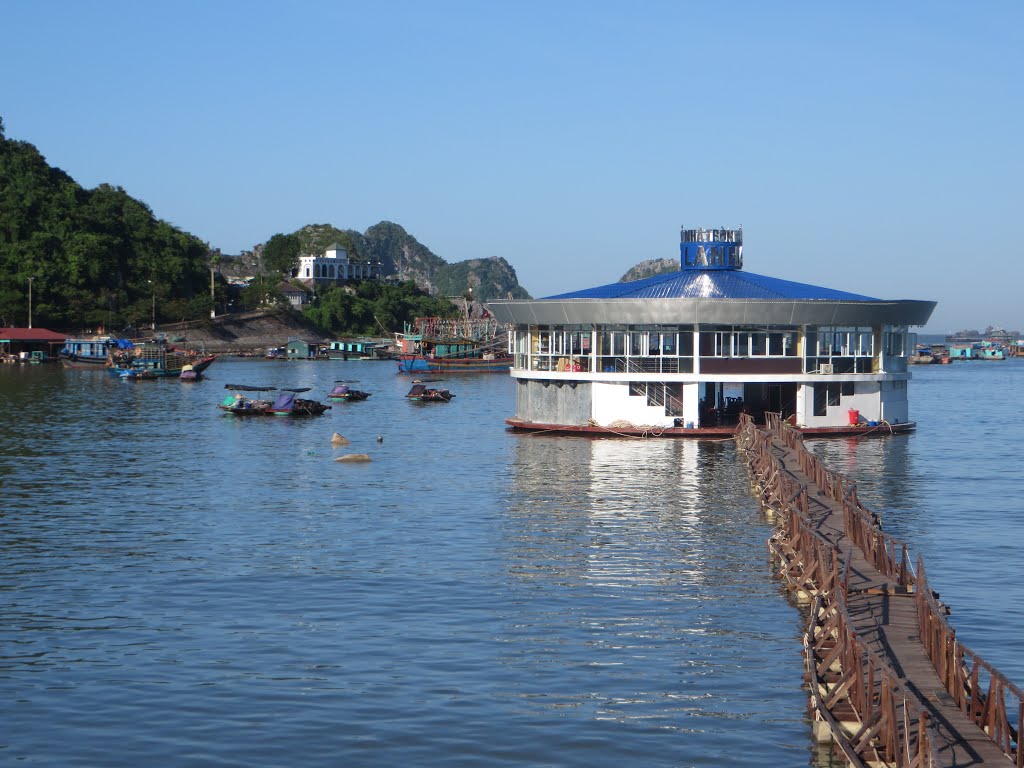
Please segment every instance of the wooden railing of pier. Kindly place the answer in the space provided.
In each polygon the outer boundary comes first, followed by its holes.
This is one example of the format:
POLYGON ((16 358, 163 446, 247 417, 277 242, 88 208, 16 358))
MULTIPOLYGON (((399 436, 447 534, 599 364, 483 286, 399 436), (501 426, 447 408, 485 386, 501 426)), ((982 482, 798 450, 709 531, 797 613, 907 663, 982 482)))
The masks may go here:
POLYGON ((822 722, 827 724, 837 745, 852 765, 938 766, 942 764, 932 747, 936 736, 928 714, 902 686, 896 673, 888 662, 871 651, 852 628, 843 593, 840 589, 830 601, 824 592, 819 592, 812 607, 810 624, 804 639, 806 671, 812 689, 811 705, 822 722))
POLYGON ((923 561, 919 556, 917 567, 917 604, 921 641, 946 690, 960 709, 1000 747, 1007 756, 1013 758, 1017 767, 1024 766, 1024 750, 1020 749, 1019 736, 1024 730, 1024 693, 995 668, 959 641, 954 630, 945 619, 946 609, 937 602, 934 592, 928 587, 923 561))
MULTIPOLYGON (((804 446, 802 436, 775 414, 766 414, 766 425, 760 429, 744 414, 735 436, 745 455, 754 493, 776 520, 777 530, 768 543, 770 552, 780 564, 780 575, 799 598, 812 601, 810 622, 804 641, 812 708, 850 764, 857 766, 880 765, 903 767, 1009 764, 1024 768, 1024 753, 1018 739, 1024 728, 1024 692, 959 641, 946 619, 948 611, 928 586, 922 557, 918 558, 916 571, 910 566, 907 546, 882 531, 878 517, 859 502, 854 482, 830 470, 804 446), (913 599, 921 654, 926 656, 948 695, 948 702, 920 695, 929 685, 901 676, 909 668, 889 654, 873 650, 850 618, 849 601, 913 599), (960 711, 982 735, 957 732, 942 707, 960 711), (859 587, 852 590, 849 573, 856 561, 859 587), (965 751, 974 756, 966 763, 965 751)), ((896 603, 884 603, 886 611, 896 603)))

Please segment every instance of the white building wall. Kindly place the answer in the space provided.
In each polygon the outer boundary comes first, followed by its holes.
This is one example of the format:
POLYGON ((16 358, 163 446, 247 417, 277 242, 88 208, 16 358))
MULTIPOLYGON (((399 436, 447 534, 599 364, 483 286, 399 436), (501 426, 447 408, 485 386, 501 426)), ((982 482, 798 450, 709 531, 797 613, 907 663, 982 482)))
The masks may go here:
POLYGON ((300 255, 298 277, 309 280, 320 281, 333 281, 349 279, 349 261, 346 249, 329 249, 323 256, 315 255, 300 255))
POLYGON ((827 407, 825 416, 814 416, 814 397, 813 384, 800 384, 797 393, 797 422, 798 426, 815 427, 844 426, 849 424, 849 411, 853 409, 858 411, 862 421, 878 421, 884 418, 893 421, 893 417, 884 415, 883 411, 888 410, 894 414, 902 413, 898 418, 902 421, 906 421, 906 389, 897 389, 893 392, 902 392, 902 412, 900 411, 898 394, 894 399, 892 408, 883 409, 882 389, 887 385, 891 386, 894 382, 867 381, 854 383, 854 394, 841 396, 838 405, 827 407))
POLYGON ((880 420, 881 402, 879 392, 880 382, 866 382, 855 384, 855 395, 841 398, 840 411, 840 416, 846 415, 848 421, 848 410, 853 409, 858 410, 862 420, 880 420))
POLYGON ((342 279, 349 279, 349 260, 347 250, 343 248, 341 249, 328 249, 325 254, 324 258, 333 260, 332 262, 335 266, 334 272, 337 278, 342 279))
POLYGON ((638 426, 648 425, 666 427, 674 426, 674 417, 666 416, 664 407, 648 406, 645 396, 630 396, 628 383, 594 382, 592 396, 593 419, 598 425, 607 426, 616 421, 625 421, 638 426))
POLYGON ((890 382, 882 382, 880 413, 880 418, 892 423, 909 422, 908 382, 892 381, 890 382))
POLYGON ((701 384, 696 382, 683 384, 683 418, 685 424, 699 425, 700 393, 701 384))

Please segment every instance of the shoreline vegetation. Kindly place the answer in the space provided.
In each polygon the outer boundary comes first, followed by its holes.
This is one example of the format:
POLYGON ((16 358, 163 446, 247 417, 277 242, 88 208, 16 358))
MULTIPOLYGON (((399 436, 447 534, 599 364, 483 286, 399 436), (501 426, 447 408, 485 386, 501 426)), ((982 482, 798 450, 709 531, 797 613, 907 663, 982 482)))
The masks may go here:
POLYGON ((492 256, 448 264, 396 223, 383 221, 362 232, 337 228, 329 224, 310 224, 291 234, 275 234, 240 255, 231 255, 164 220, 120 186, 105 183, 89 190, 52 165, 31 142, 8 139, 0 117, 0 327, 40 327, 76 335, 77 329, 105 327, 128 336, 130 330, 167 326, 168 321, 185 319, 200 322, 211 316, 268 308, 285 311, 288 306, 302 306, 301 313, 318 329, 314 337, 379 334, 418 317, 459 313, 446 296, 465 296, 480 300, 498 297, 526 298, 510 264, 502 257, 492 256), (376 279, 351 280, 298 277, 301 255, 318 255, 340 242, 353 262, 372 264, 376 279))

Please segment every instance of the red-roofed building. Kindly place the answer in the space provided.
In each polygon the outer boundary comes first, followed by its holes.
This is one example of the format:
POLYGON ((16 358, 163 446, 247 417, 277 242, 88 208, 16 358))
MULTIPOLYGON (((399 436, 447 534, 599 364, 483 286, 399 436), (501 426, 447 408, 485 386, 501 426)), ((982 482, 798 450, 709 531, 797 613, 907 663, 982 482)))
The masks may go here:
POLYGON ((66 340, 65 335, 42 328, 0 328, 0 359, 9 360, 28 359, 32 352, 44 352, 49 358, 56 359, 57 353, 66 340))

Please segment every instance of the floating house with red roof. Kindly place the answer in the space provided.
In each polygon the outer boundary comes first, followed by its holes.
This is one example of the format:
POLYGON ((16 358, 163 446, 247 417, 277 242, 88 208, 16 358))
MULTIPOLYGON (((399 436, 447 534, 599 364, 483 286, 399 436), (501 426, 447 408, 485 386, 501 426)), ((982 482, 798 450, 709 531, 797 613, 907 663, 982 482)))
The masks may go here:
POLYGON ((0 329, 0 359, 13 362, 25 359, 31 359, 33 352, 43 354, 48 358, 55 358, 56 352, 65 342, 65 335, 42 328, 26 328, 4 327, 0 329))
POLYGON ((935 301, 881 299, 743 271, 743 229, 682 229, 679 271, 639 280, 605 285, 535 300, 496 300, 488 305, 497 320, 511 324, 509 347, 515 358, 511 374, 517 381, 516 414, 506 422, 516 430, 642 435, 695 436, 730 432, 744 411, 760 421, 765 412, 775 412, 805 432, 841 434, 876 431, 882 433, 911 429, 907 390, 911 377, 907 363, 917 337, 911 329, 925 324, 934 309, 935 301))

